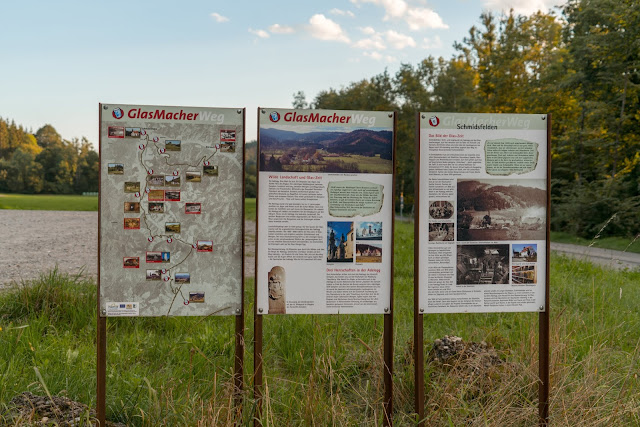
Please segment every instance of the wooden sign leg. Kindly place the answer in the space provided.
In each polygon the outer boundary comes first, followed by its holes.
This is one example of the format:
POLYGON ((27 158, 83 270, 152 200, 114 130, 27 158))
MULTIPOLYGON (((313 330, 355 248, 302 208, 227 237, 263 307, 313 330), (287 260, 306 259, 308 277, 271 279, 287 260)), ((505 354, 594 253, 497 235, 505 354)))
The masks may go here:
POLYGON ((235 318, 235 355, 234 378, 234 403, 236 414, 236 418, 239 423, 242 419, 243 395, 243 380, 244 330, 244 313, 242 313, 235 318))
POLYGON ((549 422, 549 382, 550 378, 549 369, 549 313, 548 309, 544 312, 539 313, 539 376, 540 380, 539 385, 539 425, 543 426, 547 426, 549 422))
POLYGON ((425 425, 424 420, 425 416, 424 403, 424 357, 423 314, 418 314, 417 309, 414 315, 414 371, 415 381, 414 404, 418 419, 418 426, 422 427, 425 425))
POLYGON ((97 390, 96 413, 98 422, 100 427, 106 426, 106 317, 101 317, 98 312, 97 323, 97 390))
POLYGON ((384 314, 384 396, 384 401, 383 405, 384 409, 384 413, 383 426, 392 426, 393 424, 392 418, 393 406, 393 333, 393 313, 384 314))
POLYGON ((262 360, 263 352, 262 315, 255 314, 254 317, 254 391, 255 407, 254 426, 261 426, 262 406, 262 374, 263 358, 262 360))

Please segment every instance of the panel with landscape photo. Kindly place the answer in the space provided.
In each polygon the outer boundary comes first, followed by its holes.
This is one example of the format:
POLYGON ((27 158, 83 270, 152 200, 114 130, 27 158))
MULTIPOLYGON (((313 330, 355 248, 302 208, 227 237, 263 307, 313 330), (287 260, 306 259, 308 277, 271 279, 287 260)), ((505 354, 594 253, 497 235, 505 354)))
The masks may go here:
POLYGON ((546 184, 544 180, 457 180, 457 241, 538 240, 546 240, 546 184))
POLYGON ((320 131, 298 132, 273 128, 260 128, 260 170, 264 171, 358 173, 372 173, 391 174, 393 170, 392 158, 393 152, 393 132, 387 128, 363 129, 332 131, 320 131))

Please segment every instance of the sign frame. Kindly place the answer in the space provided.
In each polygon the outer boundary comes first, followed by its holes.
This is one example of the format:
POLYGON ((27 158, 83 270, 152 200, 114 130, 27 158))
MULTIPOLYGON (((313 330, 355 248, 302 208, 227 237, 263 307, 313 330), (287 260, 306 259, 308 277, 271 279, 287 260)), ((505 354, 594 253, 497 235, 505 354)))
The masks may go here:
MULTIPOLYGON (((420 284, 420 243, 421 225, 420 221, 422 204, 428 202, 421 197, 420 179, 421 175, 421 119, 427 119, 431 112, 417 112, 415 117, 416 123, 415 179, 414 260, 414 374, 415 381, 414 400, 414 406, 419 426, 425 426, 426 420, 425 414, 424 341, 424 321, 425 309, 421 307, 420 284)), ((549 332, 550 326, 550 233, 551 191, 551 154, 552 120, 551 114, 544 114, 542 120, 546 120, 546 206, 545 247, 546 252, 544 270, 545 283, 544 288, 544 305, 538 311, 539 342, 538 349, 539 353, 538 420, 539 425, 546 426, 549 422, 549 394, 550 372, 549 362, 550 344, 549 332)))
MULTIPOLYGON (((240 305, 235 311, 229 314, 235 317, 234 348, 234 368, 232 376, 235 412, 236 419, 241 420, 244 382, 243 376, 244 352, 244 326, 245 322, 244 305, 244 292, 245 282, 244 273, 245 199, 244 195, 245 189, 245 182, 244 178, 246 158, 245 142, 246 138, 246 108, 228 108, 224 110, 241 115, 242 137, 236 144, 242 144, 241 179, 241 220, 240 237, 241 241, 240 250, 240 305)), ((98 123, 100 128, 99 135, 99 167, 98 232, 98 243, 97 260, 98 264, 96 306, 97 310, 96 347, 96 377, 97 381, 96 388, 97 393, 96 410, 96 415, 99 425, 106 425, 106 381, 107 341, 107 314, 101 303, 101 250, 102 234, 101 230, 102 216, 102 181, 103 155, 101 148, 103 141, 101 126, 104 112, 112 103, 99 103, 98 123)), ((164 108, 193 108, 195 107, 163 106, 152 106, 164 108)), ((152 107, 150 106, 136 105, 140 107, 152 107)))

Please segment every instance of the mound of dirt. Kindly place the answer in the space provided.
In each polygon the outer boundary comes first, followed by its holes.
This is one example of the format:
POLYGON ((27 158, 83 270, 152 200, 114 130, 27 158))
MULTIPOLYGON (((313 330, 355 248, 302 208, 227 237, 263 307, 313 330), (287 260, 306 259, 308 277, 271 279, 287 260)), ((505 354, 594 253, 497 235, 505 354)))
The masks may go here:
POLYGON ((464 371, 473 374, 477 374, 485 372, 494 367, 506 364, 499 356, 495 349, 483 341, 479 343, 473 342, 466 342, 460 337, 447 335, 444 338, 435 340, 428 356, 429 360, 446 367, 464 371))
MULTIPOLYGON (((53 425, 62 426, 93 425, 96 423, 95 418, 95 410, 90 408, 86 405, 61 396, 52 396, 52 400, 45 396, 38 396, 28 392, 24 392, 12 399, 9 404, 9 410, 8 415, 10 418, 4 421, 11 421, 16 425, 44 426, 53 425)), ((107 427, 125 427, 124 424, 106 422, 107 427)))

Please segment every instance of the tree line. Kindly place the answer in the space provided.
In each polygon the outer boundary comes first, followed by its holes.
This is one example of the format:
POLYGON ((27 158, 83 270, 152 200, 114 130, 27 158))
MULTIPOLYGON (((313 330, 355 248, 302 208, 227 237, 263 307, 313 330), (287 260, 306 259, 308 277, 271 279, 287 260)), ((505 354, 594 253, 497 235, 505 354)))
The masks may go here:
POLYGON ((98 191, 99 156, 86 138, 79 139, 75 138, 70 141, 63 140, 53 126, 45 125, 35 133, 29 132, 15 122, 0 118, 0 192, 9 192, 33 194, 43 193, 50 194, 68 194, 98 191))
POLYGON ((454 44, 455 53, 450 59, 429 57, 416 64, 402 64, 394 76, 384 72, 338 89, 331 88, 318 93, 311 103, 307 103, 303 90, 294 94, 293 106, 297 108, 384 110, 399 111, 397 135, 397 193, 404 192, 405 209, 411 209, 414 189, 415 113, 421 111, 496 113, 552 113, 552 228, 592 238, 608 220, 613 217, 603 234, 636 235, 640 229, 640 7, 637 0, 570 0, 559 11, 522 16, 512 12, 498 16, 487 12, 480 14, 480 25, 471 27, 467 36, 454 44))

